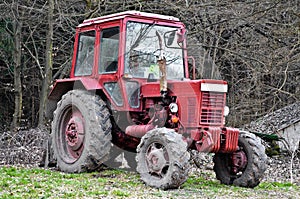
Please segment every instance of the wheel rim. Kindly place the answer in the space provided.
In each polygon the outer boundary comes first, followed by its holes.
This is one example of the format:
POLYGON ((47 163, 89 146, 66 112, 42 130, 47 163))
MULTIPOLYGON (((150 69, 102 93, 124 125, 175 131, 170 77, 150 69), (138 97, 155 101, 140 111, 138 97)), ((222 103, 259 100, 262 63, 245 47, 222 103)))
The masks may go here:
POLYGON ((232 163, 231 173, 235 175, 238 175, 242 173, 246 169, 247 163, 248 163, 246 154, 243 150, 239 150, 239 151, 233 153, 231 157, 232 163))
POLYGON ((147 165, 149 172, 150 175, 155 177, 162 178, 167 174, 170 165, 169 160, 169 155, 167 150, 162 144, 158 143, 153 143, 147 148, 146 155, 146 159, 147 165))
POLYGON ((79 109, 73 106, 69 106, 65 111, 61 118, 61 125, 60 125, 58 141, 59 145, 59 151, 61 155, 61 156, 66 163, 72 163, 78 160, 80 157, 82 153, 84 146, 84 139, 85 135, 84 126, 84 119, 82 114, 79 110, 79 109))

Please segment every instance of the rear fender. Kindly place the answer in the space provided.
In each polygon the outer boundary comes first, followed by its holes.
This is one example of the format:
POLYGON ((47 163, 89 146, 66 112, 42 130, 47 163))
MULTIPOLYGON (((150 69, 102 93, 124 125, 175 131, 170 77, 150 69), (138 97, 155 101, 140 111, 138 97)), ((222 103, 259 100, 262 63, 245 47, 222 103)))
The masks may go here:
POLYGON ((98 81, 94 79, 88 78, 73 78, 71 79, 66 79, 56 80, 56 81, 48 97, 49 100, 54 100, 58 101, 65 93, 71 90, 75 90, 78 89, 91 91, 94 90, 101 90, 103 89, 102 85, 100 85, 98 81))
POLYGON ((95 92, 103 89, 102 85, 100 85, 98 81, 94 79, 88 78, 73 78, 71 79, 66 79, 56 80, 48 96, 48 104, 46 112, 46 118, 52 119, 53 113, 55 111, 57 102, 61 99, 64 94, 71 90, 75 90, 78 89, 82 90, 93 91, 95 92))

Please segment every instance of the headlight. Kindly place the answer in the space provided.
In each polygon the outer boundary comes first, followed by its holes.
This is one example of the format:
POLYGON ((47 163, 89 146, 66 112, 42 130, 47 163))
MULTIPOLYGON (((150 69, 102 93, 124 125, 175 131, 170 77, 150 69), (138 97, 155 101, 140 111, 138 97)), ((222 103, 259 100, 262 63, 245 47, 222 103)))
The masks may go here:
POLYGON ((224 116, 228 116, 230 111, 228 106, 225 106, 224 109, 224 116))
POLYGON ((169 106, 170 111, 173 113, 177 113, 178 111, 178 105, 175 103, 171 103, 169 106))

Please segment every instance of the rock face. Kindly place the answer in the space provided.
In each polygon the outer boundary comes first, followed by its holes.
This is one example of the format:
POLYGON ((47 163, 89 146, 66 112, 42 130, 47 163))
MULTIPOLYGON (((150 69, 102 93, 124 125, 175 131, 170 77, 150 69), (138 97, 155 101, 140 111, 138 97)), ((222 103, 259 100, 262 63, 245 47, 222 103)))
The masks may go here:
POLYGON ((260 132, 266 134, 276 134, 281 137, 284 138, 283 142, 279 143, 282 149, 286 149, 290 151, 294 151, 299 148, 300 136, 300 101, 290 105, 282 108, 270 113, 247 125, 245 127, 246 130, 256 132, 260 132))
POLYGON ((277 182, 284 183, 289 182, 298 185, 300 185, 300 155, 293 157, 287 154, 281 154, 281 155, 270 157, 268 157, 267 165, 268 165, 266 172, 265 171, 264 181, 273 182, 277 182))

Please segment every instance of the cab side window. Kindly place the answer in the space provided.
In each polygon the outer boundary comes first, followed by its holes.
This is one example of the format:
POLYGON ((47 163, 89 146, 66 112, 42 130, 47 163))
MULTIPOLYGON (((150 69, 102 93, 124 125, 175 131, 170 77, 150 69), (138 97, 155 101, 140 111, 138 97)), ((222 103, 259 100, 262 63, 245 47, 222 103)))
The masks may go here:
POLYGON ((75 66, 75 71, 74 75, 77 76, 82 76, 91 75, 92 73, 94 62, 94 56, 95 36, 95 31, 86 31, 88 32, 84 32, 80 33, 79 38, 77 53, 76 65, 75 66))
POLYGON ((117 71, 118 65, 119 44, 119 27, 115 27, 111 28, 103 29, 101 33, 100 50, 99 61, 100 59, 99 66, 99 72, 100 74, 107 73, 113 73, 117 71))

